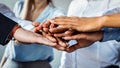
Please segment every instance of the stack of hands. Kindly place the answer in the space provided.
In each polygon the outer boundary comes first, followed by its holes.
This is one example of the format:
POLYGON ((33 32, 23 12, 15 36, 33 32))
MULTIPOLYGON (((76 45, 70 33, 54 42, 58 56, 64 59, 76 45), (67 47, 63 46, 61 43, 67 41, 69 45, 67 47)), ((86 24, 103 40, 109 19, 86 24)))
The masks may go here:
POLYGON ((85 18, 75 17, 67 17, 63 16, 65 17, 57 17, 50 20, 48 20, 40 24, 41 23, 33 23, 34 27, 35 25, 34 32, 41 34, 43 38, 42 40, 43 44, 45 44, 53 47, 59 50, 65 51, 68 52, 72 52, 76 50, 77 49, 89 46, 94 43, 94 42, 99 41, 102 39, 103 35, 102 31, 100 31, 102 23, 98 23, 101 21, 97 18, 89 19, 85 18), (77 42, 77 43, 71 46, 67 43, 71 40, 76 40, 77 42))

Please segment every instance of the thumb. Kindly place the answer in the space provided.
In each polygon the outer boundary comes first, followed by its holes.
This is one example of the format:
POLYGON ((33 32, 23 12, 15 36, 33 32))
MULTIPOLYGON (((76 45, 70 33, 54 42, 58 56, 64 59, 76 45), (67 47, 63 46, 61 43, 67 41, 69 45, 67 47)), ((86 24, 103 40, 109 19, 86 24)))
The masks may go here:
POLYGON ((32 25, 36 27, 39 26, 40 23, 38 22, 33 22, 32 25))

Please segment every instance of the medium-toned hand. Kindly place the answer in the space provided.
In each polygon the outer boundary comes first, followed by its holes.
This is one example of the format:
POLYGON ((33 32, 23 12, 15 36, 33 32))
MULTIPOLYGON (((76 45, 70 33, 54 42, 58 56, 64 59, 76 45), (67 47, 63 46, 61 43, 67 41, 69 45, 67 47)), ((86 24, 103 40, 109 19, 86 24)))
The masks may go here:
POLYGON ((74 51, 80 48, 88 47, 89 46, 95 42, 88 40, 84 39, 75 40, 77 41, 77 44, 75 44, 67 48, 66 47, 66 52, 70 52, 69 53, 74 51))
POLYGON ((67 52, 72 52, 76 50, 77 49, 90 46, 91 44, 102 39, 103 35, 101 31, 93 32, 85 32, 87 33, 83 32, 85 33, 81 32, 80 32, 72 30, 68 30, 62 33, 55 33, 54 36, 57 37, 61 37, 65 39, 63 40, 69 40, 67 41, 72 40, 76 40, 77 42, 78 43, 71 46, 68 46, 66 49, 67 52))
POLYGON ((35 22, 32 24, 35 28, 32 30, 36 33, 40 33, 39 34, 43 35, 53 42, 57 42, 58 41, 54 38, 52 36, 50 33, 47 33, 43 30, 42 29, 43 27, 42 26, 43 22, 42 24, 40 23, 35 22))
POLYGON ((92 44, 97 41, 100 41, 103 37, 103 33, 101 31, 99 32, 85 33, 81 33, 71 36, 65 36, 64 39, 67 40, 76 40, 77 42, 77 44, 73 45, 66 49, 67 52, 72 52, 76 50, 77 49, 90 46, 92 44))
POLYGON ((54 46, 51 46, 59 50, 63 50, 61 51, 65 50, 65 49, 68 45, 66 41, 62 41, 64 40, 62 38, 54 37, 53 34, 52 35, 49 31, 50 28, 54 27, 49 21, 49 20, 46 21, 43 23, 42 24, 38 23, 33 23, 34 27, 35 25, 34 32, 40 33, 48 39, 52 41, 52 42, 56 42, 58 44, 54 46))
POLYGON ((98 31, 102 28, 102 22, 105 20, 99 17, 85 18, 86 17, 79 18, 81 17, 57 17, 53 19, 52 19, 51 23, 58 25, 59 25, 59 28, 55 29, 57 30, 51 29, 55 31, 63 30, 63 27, 65 29, 69 28, 67 29, 72 29, 76 30, 80 32, 85 32, 98 31))
MULTIPOLYGON (((65 30, 65 31, 61 29, 61 31, 59 31, 55 32, 54 30, 55 30, 59 27, 57 26, 55 27, 54 23, 51 28, 50 25, 51 27, 51 24, 50 23, 46 23, 45 26, 45 28, 49 28, 49 31, 48 29, 49 33, 48 31, 47 33, 55 37, 58 42, 57 43, 59 44, 53 47, 59 50, 64 50, 68 52, 72 52, 76 50, 77 49, 89 46, 93 43, 102 39, 103 35, 101 31, 95 32, 80 32, 70 29, 65 30), (70 46, 66 45, 67 44, 69 40, 76 40, 77 42, 77 44, 70 46), (64 45, 59 42, 65 43, 65 45, 66 46, 62 46, 60 45, 64 45), (50 30, 51 29, 51 30, 54 29, 52 32, 52 35, 50 30)), ((43 26, 42 28, 43 30, 42 30, 44 33, 44 28, 43 26)), ((46 34, 46 30, 45 32, 46 34)))

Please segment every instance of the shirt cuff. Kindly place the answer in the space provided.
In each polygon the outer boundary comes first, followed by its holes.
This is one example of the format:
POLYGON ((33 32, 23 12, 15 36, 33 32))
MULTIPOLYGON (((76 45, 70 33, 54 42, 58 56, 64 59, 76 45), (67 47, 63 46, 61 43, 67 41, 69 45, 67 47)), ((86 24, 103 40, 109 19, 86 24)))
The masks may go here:
POLYGON ((103 40, 102 38, 101 42, 110 41, 108 40, 113 40, 120 41, 120 29, 118 28, 109 28, 104 30, 103 31, 103 40))

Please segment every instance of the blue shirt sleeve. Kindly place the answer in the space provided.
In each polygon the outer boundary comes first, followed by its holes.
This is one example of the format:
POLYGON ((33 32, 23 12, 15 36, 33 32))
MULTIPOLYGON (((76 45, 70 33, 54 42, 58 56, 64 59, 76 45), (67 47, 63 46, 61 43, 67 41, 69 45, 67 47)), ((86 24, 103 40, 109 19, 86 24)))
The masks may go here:
POLYGON ((104 36, 103 34, 103 38, 102 42, 109 41, 109 40, 113 40, 120 41, 120 28, 104 28, 102 29, 104 36))
MULTIPOLYGON (((102 42, 112 40, 120 41, 120 28, 104 28, 102 29, 104 36, 103 34, 103 38, 102 42)), ((106 11, 105 11, 103 15, 108 15, 118 13, 120 13, 120 6, 117 6, 117 7, 110 9, 109 9, 106 11)), ((113 25, 115 23, 114 21, 113 25)))

